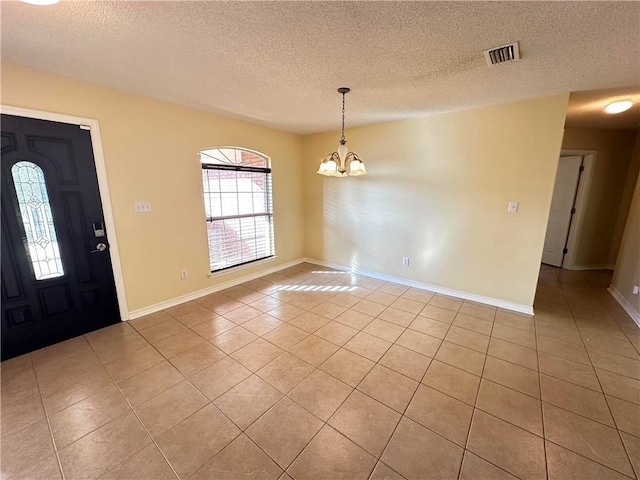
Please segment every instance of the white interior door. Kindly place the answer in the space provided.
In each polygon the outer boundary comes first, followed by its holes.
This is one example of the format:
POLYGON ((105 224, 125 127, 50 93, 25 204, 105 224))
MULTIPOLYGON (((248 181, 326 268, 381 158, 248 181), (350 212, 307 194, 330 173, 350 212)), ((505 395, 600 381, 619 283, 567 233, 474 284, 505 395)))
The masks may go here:
POLYGON ((554 266, 561 267, 563 259, 563 250, 565 246, 571 219, 571 214, 579 179, 582 156, 566 156, 560 157, 557 171, 543 251, 542 262, 554 266))

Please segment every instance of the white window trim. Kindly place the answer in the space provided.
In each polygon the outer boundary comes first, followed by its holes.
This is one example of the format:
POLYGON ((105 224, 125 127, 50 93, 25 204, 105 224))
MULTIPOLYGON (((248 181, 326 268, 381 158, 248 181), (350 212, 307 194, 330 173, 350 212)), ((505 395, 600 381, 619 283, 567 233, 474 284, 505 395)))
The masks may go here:
POLYGON ((209 273, 208 277, 212 279, 220 277, 235 272, 249 269, 253 267, 269 263, 274 261, 278 259, 278 256, 274 254, 274 256, 269 257, 247 263, 245 263, 235 266, 220 270, 215 271, 209 273))

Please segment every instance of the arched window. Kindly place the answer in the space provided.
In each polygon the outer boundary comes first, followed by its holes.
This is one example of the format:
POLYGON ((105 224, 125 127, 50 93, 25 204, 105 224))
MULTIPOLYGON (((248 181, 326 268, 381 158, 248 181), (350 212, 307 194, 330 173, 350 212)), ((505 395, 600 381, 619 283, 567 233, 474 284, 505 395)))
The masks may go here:
POLYGON ((269 158, 256 152, 237 148, 215 148, 200 151, 202 170, 204 198, 207 225, 211 273, 217 271, 274 256, 271 172, 269 158))
POLYGON ((21 218, 26 236, 26 249, 31 261, 36 279, 41 280, 63 276, 64 272, 57 237, 43 170, 36 164, 26 161, 21 161, 14 164, 11 169, 14 184, 17 196, 21 218))

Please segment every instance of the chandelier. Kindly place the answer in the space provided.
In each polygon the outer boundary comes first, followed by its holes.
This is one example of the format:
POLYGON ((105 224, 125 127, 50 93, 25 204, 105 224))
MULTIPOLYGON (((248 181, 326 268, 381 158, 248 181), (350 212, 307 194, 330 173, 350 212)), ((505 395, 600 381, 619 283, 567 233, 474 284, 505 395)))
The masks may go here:
POLYGON ((317 172, 319 174, 327 176, 336 177, 355 176, 367 174, 364 163, 360 159, 357 154, 348 151, 344 132, 345 118, 345 96, 351 89, 347 87, 342 87, 337 90, 342 96, 342 132, 337 151, 326 156, 322 161, 317 172))

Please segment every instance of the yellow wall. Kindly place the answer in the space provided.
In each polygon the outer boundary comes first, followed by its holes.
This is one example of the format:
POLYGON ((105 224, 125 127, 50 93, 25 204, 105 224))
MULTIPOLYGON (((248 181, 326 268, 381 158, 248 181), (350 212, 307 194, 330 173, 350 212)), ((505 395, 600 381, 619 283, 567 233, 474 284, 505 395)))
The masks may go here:
POLYGON ((364 158, 371 175, 359 178, 327 179, 315 174, 319 158, 336 147, 338 133, 300 136, 20 66, 2 64, 2 104, 95 119, 99 121, 130 312, 302 257, 303 253, 308 257, 419 281, 526 306, 532 304, 566 108, 567 94, 348 130, 349 146, 364 158), (241 146, 262 152, 272 157, 277 259, 269 264, 209 279, 206 235, 197 152, 203 148, 223 145, 241 146), (151 201, 153 211, 149 214, 134 214, 132 205, 137 201, 151 201), (505 213, 509 200, 521 201, 518 214, 505 213), (182 282, 178 271, 186 267, 191 277, 182 282), (401 267, 401 256, 411 257, 410 267, 401 267))
MULTIPOLYGON (((640 294, 632 294, 633 285, 640 285, 640 176, 636 167, 634 169, 636 181, 630 175, 633 187, 632 198, 621 243, 613 279, 612 285, 625 299, 631 307, 635 309, 636 318, 640 318, 640 294)), ((636 137, 633 153, 632 168, 640 164, 640 132, 636 137)))
POLYGON ((623 195, 627 178, 636 132, 621 130, 597 129, 567 128, 564 135, 562 149, 597 150, 591 185, 589 192, 575 258, 575 264, 579 266, 614 265, 615 263, 630 201, 632 195, 623 195))
POLYGON ((2 104, 95 119, 99 120, 129 310, 136 310, 301 257, 303 241, 303 226, 301 154, 302 142, 300 136, 237 120, 217 116, 193 109, 11 64, 3 64, 1 74, 2 104), (277 259, 266 265, 258 265, 246 270, 209 279, 209 264, 200 167, 197 154, 200 149, 215 146, 241 146, 264 153, 272 158, 275 232, 277 259), (135 201, 151 201, 152 213, 135 215, 133 207, 135 201), (180 280, 179 270, 189 269, 190 279, 180 280))
POLYGON ((335 149, 339 136, 336 132, 306 136, 303 141, 305 213, 305 251, 307 257, 422 282, 526 306, 532 306, 537 280, 553 185, 562 139, 568 94, 351 129, 346 132, 349 147, 365 160, 369 175, 355 178, 328 178, 315 174, 320 158, 335 149), (519 213, 507 214, 507 203, 512 200, 520 202, 519 213), (401 266, 402 256, 410 256, 410 267, 401 266))
POLYGON ((610 263, 615 264, 618 256, 622 238, 626 225, 632 200, 635 190, 637 177, 640 172, 640 130, 636 130, 634 146, 632 151, 628 169, 626 174, 624 186, 621 195, 620 206, 610 252, 610 263))

